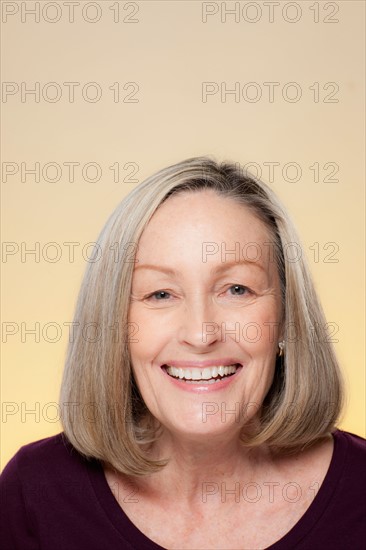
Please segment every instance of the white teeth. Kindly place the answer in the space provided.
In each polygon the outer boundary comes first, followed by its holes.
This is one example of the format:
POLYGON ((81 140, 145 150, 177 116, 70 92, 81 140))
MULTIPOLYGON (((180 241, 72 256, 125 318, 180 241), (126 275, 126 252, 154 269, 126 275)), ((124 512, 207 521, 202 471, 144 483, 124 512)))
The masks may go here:
POLYGON ((178 368, 171 366, 167 365, 166 370, 169 375, 173 377, 186 380, 191 381, 190 383, 194 383, 193 381, 202 380, 209 380, 211 384, 214 380, 217 376, 224 377, 235 373, 238 367, 236 365, 213 367, 207 367, 202 369, 198 368, 186 369, 178 368))

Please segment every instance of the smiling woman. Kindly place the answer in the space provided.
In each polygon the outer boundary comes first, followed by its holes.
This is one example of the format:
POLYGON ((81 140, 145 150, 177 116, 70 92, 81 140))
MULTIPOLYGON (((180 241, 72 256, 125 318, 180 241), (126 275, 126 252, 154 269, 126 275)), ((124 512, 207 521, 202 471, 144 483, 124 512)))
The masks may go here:
POLYGON ((64 432, 21 448, 2 473, 2 484, 7 494, 4 515, 5 548, 74 548, 199 549, 270 548, 274 550, 321 548, 362 548, 363 540, 366 440, 336 428, 343 401, 342 381, 338 364, 326 331, 326 322, 303 255, 296 261, 289 261, 285 252, 300 239, 277 197, 265 184, 241 173, 234 163, 218 164, 207 157, 199 157, 165 168, 141 184, 124 199, 107 222, 97 242, 103 252, 100 261, 88 265, 73 320, 83 326, 90 322, 100 328, 101 338, 84 340, 80 330, 69 347, 60 396, 64 432), (115 262, 116 245, 121 250, 134 249, 128 261, 115 262))

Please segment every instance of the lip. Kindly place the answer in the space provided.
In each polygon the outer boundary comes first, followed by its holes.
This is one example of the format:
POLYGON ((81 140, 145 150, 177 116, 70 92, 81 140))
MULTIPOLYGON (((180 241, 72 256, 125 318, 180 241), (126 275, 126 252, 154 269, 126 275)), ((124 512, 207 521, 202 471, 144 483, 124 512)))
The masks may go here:
MULTIPOLYGON (((230 384, 234 383, 244 368, 241 362, 240 365, 241 365, 235 373, 219 382, 209 384, 204 381, 200 383, 188 384, 183 380, 175 378, 169 375, 163 367, 163 364, 161 367, 161 371, 168 380, 178 388, 184 391, 199 394, 206 394, 225 390, 230 384)), ((183 362, 175 361, 167 364, 174 366, 188 368, 210 366, 219 366, 224 363, 215 361, 207 362, 207 361, 198 363, 196 362, 183 362)), ((240 363, 237 361, 233 361, 231 364, 240 363)))
POLYGON ((165 365, 172 366, 178 368, 203 368, 213 366, 227 366, 235 364, 239 364, 243 366, 242 362, 236 358, 230 357, 226 357, 219 359, 214 359, 202 361, 189 361, 169 360, 164 363, 161 367, 165 365))

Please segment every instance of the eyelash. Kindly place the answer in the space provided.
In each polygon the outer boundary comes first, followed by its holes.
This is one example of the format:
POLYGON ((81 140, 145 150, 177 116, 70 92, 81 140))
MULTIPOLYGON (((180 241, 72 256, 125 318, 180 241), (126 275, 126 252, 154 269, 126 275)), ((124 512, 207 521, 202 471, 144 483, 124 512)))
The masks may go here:
MULTIPOLYGON (((161 293, 165 293, 167 296, 171 295, 170 293, 164 290, 158 290, 144 297, 144 300, 148 300, 161 293)), ((245 290, 247 295, 248 294, 253 294, 253 292, 247 287, 243 285, 238 284, 234 284, 227 288, 227 290, 237 287, 238 287, 245 290)), ((234 293, 234 296, 241 296, 244 294, 236 295, 234 293)), ((155 300, 158 301, 167 301, 163 299, 161 300, 155 300)))

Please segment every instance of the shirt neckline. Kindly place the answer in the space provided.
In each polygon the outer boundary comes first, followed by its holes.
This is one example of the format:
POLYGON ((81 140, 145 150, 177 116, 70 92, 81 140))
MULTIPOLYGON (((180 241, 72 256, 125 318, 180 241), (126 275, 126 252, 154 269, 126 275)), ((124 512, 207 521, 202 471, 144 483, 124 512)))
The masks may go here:
MULTIPOLYGON (((344 466, 348 444, 346 434, 337 428, 332 434, 334 445, 331 460, 328 469, 321 485, 311 504, 298 521, 283 537, 266 548, 266 550, 286 550, 293 547, 309 535, 311 531, 320 520, 327 507, 328 503, 335 491, 344 466)), ((88 470, 90 481, 99 504, 115 530, 120 534, 123 540, 129 542, 132 549, 137 545, 140 550, 167 550, 150 539, 132 522, 118 503, 111 490, 106 479, 101 461, 95 459, 88 470)))

